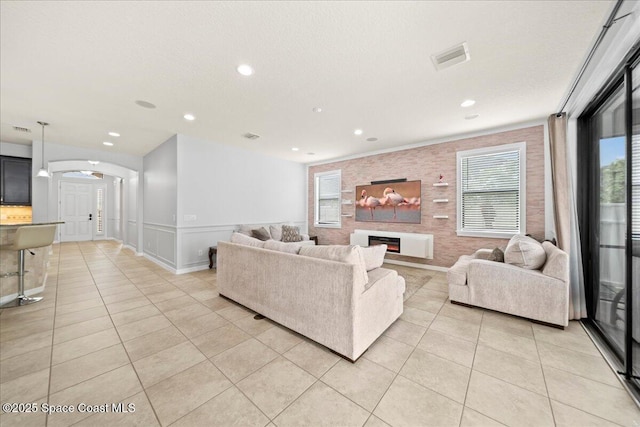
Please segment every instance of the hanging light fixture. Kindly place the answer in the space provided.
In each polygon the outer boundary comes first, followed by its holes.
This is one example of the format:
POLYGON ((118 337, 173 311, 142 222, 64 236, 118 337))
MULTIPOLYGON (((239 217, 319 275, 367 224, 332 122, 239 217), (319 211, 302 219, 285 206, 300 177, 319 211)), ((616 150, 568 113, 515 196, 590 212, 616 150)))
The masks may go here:
POLYGON ((50 178, 50 175, 47 169, 45 169, 44 164, 44 130, 45 126, 49 125, 48 123, 40 121, 36 122, 42 126, 42 166, 40 170, 38 172, 36 176, 39 177, 50 178))

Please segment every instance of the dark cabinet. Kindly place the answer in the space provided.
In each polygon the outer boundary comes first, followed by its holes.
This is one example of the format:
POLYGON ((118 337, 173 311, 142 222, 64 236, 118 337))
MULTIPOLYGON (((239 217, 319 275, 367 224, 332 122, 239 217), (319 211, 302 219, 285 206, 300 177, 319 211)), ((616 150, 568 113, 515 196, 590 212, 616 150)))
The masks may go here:
POLYGON ((32 159, 6 156, 0 156, 0 204, 5 205, 31 205, 32 163, 32 159))

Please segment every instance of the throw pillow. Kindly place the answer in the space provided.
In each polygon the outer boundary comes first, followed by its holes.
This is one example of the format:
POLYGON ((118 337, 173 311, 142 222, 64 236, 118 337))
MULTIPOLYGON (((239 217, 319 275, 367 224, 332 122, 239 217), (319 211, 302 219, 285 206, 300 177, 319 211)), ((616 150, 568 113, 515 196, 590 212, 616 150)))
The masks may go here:
POLYGON ((284 252, 292 254, 298 254, 300 249, 302 245, 299 243, 291 242, 293 243, 287 243, 278 241, 272 239, 265 242, 264 245, 264 249, 274 250, 277 251, 284 252))
POLYGON ((382 266, 387 249, 387 245, 384 244, 380 245, 375 245, 367 247, 362 247, 362 252, 364 259, 366 270, 369 271, 378 268, 382 266))
POLYGON ((324 246, 306 245, 300 248, 299 254, 305 256, 347 263, 352 264, 356 266, 356 274, 359 274, 364 284, 368 283, 368 277, 362 252, 362 248, 360 246, 346 245, 328 245, 324 246))
POLYGON ((246 235, 238 232, 232 233, 230 241, 233 243, 249 246, 262 248, 264 246, 264 242, 260 240, 246 235))
POLYGON ((280 225, 275 226, 271 225, 270 224, 269 229, 270 233, 273 239, 277 241, 282 241, 282 226, 280 225))
POLYGON ((262 241, 266 241, 270 239, 271 239, 271 237, 268 231, 263 227, 262 227, 258 229, 254 229, 251 231, 252 237, 256 238, 262 241))
POLYGON ((495 248, 491 253, 487 259, 487 260, 491 261, 504 263, 505 262, 504 258, 504 254, 503 250, 499 248, 495 248))
POLYGON ((299 228, 297 226, 293 226, 283 225, 282 228, 282 242, 298 242, 303 240, 303 239, 299 232, 299 228))
POLYGON ((252 235, 252 227, 248 225, 240 225, 240 227, 238 231, 237 232, 245 235, 251 237, 252 235))
POLYGON ((538 269, 542 267, 546 260, 546 254, 542 245, 534 239, 523 235, 514 235, 509 242, 504 252, 504 262, 510 264, 527 269, 538 269))

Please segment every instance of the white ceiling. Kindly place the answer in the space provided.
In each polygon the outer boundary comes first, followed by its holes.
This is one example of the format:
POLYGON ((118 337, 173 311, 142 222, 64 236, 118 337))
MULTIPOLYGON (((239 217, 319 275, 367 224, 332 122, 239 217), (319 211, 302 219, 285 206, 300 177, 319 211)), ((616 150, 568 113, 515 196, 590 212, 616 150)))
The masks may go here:
POLYGON ((49 121, 45 141, 143 155, 176 133, 252 149, 266 154, 305 163, 400 146, 543 118, 557 109, 611 8, 611 1, 520 1, 336 2, 245 2, 119 1, 107 2, 1 1, 0 10, 0 141, 24 143, 41 138, 37 120, 49 121), (437 72, 429 55, 467 41, 472 60, 437 72), (252 77, 240 76, 235 68, 245 62, 256 70, 252 77), (158 106, 153 111, 133 104, 142 99, 158 106), (13 124, 33 129, 31 135, 12 131, 13 124), (475 106, 464 109, 459 104, 468 97, 477 100, 475 106), (241 137, 247 131, 262 136, 254 142, 241 137), (186 112, 198 117, 193 123, 182 119, 186 112), (121 138, 108 137, 109 130, 121 133, 121 138), (111 149, 102 145, 108 139, 116 144, 111 149), (476 120, 464 120, 469 114, 480 114, 476 120), (357 127, 365 130, 362 136, 352 134, 357 127), (314 107, 322 107, 323 113, 311 112, 314 107))

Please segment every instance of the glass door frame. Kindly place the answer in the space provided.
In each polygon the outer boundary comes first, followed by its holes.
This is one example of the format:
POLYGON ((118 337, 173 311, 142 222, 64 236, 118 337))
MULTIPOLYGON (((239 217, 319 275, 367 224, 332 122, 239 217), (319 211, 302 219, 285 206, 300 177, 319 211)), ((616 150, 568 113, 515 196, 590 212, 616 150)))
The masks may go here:
POLYGON ((619 372, 636 390, 640 390, 639 378, 633 374, 633 308, 632 227, 632 169, 633 102, 632 97, 633 87, 632 72, 635 67, 640 67, 640 48, 636 48, 629 54, 578 119, 578 145, 584 145, 577 150, 577 162, 578 182, 588 184, 577 186, 578 215, 581 240, 585 293, 588 318, 582 321, 603 340, 617 359, 621 368, 619 372), (626 161, 626 218, 625 261, 625 315, 624 352, 620 352, 595 319, 600 281, 599 241, 591 230, 599 225, 599 186, 599 174, 593 173, 599 166, 599 141, 598 128, 595 118, 601 108, 621 86, 625 97, 624 102, 626 161))

